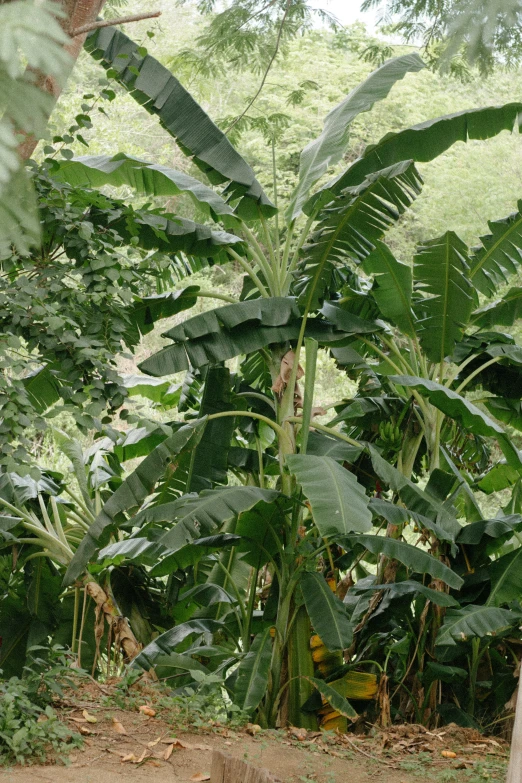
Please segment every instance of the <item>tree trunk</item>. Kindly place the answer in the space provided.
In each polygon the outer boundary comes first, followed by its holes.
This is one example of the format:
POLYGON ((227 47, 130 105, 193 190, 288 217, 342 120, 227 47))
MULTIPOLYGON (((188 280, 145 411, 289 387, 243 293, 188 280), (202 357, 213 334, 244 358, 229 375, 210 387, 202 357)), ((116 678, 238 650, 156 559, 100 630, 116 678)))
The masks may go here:
POLYGON ((507 777, 507 783, 522 783, 522 682, 519 674, 519 683, 516 709, 515 722, 513 730, 510 761, 507 777))
MULTIPOLYGON (((65 16, 59 19, 59 23, 66 32, 94 22, 102 9, 106 0, 60 0, 65 16)), ((71 58, 69 71, 61 84, 51 77, 41 72, 37 73, 35 83, 45 92, 52 96, 55 104, 66 80, 72 71, 85 41, 87 33, 73 37, 65 47, 71 58)), ((18 151, 21 159, 26 160, 31 157, 38 143, 38 139, 31 135, 27 135, 23 142, 19 146, 18 151)))

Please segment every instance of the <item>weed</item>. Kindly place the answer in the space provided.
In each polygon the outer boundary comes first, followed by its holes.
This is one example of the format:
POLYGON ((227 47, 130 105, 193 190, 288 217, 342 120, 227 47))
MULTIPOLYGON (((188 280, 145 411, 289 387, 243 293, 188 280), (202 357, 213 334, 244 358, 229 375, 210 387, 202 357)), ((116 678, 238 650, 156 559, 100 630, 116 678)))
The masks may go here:
POLYGON ((244 725, 248 720, 248 715, 242 711, 239 707, 231 702, 227 695, 223 678, 215 673, 207 674, 195 670, 190 672, 194 682, 191 686, 186 686, 160 701, 160 705, 174 712, 176 717, 185 723, 197 727, 202 727, 216 724, 234 726, 244 725))
POLYGON ((59 721, 51 705, 54 695, 63 695, 63 687, 74 683, 65 653, 61 648, 55 647, 51 648, 35 647, 30 650, 30 664, 25 667, 22 678, 14 677, 0 683, 0 763, 7 764, 15 762, 24 763, 29 760, 44 761, 50 751, 62 757, 73 748, 82 746, 82 738, 59 721))

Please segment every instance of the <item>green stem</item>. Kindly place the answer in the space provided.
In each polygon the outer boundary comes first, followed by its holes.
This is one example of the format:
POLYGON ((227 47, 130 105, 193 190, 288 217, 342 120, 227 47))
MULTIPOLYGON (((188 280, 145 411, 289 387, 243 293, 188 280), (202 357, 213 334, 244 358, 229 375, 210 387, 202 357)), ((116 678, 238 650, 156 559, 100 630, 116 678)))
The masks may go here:
POLYGON ((77 504, 83 511, 86 516, 88 521, 93 522, 96 516, 93 513, 82 500, 79 496, 78 496, 68 487, 64 487, 65 493, 69 495, 77 504))
POLYGON ((255 608, 257 584, 259 573, 259 567, 253 567, 251 574, 251 582, 245 621, 243 636, 243 648, 244 652, 248 652, 250 645, 251 626, 253 614, 255 608))
MULTIPOLYGON (((263 250, 253 232, 249 229, 247 225, 243 223, 242 229, 250 244, 248 249, 254 260, 262 271, 269 286, 272 290, 272 294, 277 295, 277 289, 275 272, 267 259, 263 250)), ((273 257, 273 250, 271 241, 266 226, 266 219, 263 227, 264 231, 268 236, 268 241, 270 244, 270 256, 273 257)), ((275 257, 272 262, 275 266, 275 257)))
POLYGON ((238 606, 235 608, 233 603, 230 605, 236 616, 238 623, 240 635, 243 637, 247 619, 242 597, 240 595, 236 585, 229 570, 218 558, 217 562, 218 566, 223 570, 237 599, 238 606))
POLYGON ((218 413, 212 414, 207 417, 207 420, 211 420, 224 417, 236 417, 241 416, 253 418, 263 421, 275 431, 283 441, 288 441, 291 445, 291 440, 286 432, 281 426, 264 415, 248 411, 239 411, 223 411, 218 413))
POLYGON ((476 358, 475 354, 471 354, 470 356, 459 365, 456 368, 453 372, 449 373, 448 377, 445 384, 449 388, 455 379, 466 366, 476 358))
POLYGON ((315 210, 309 217, 303 228, 298 240, 297 245, 287 270, 287 274, 291 274, 296 268, 299 261, 299 257, 300 251, 309 233, 311 227, 316 219, 317 211, 315 210))
POLYGON ((261 400, 266 404, 270 406, 275 411, 275 402, 265 395, 256 392, 252 392, 242 392, 237 394, 236 397, 245 398, 249 398, 249 397, 261 400))
POLYGON ((80 590, 79 586, 75 586, 74 595, 74 605, 73 622, 72 637, 71 650, 72 654, 76 654, 76 640, 78 623, 78 619, 80 598, 80 590))
POLYGON ((301 436, 301 444, 300 453, 306 454, 307 445, 309 434, 315 384, 318 349, 318 342, 312 338, 306 338, 305 341, 306 366, 304 391, 301 436))
POLYGON ((264 488, 265 484, 265 478, 263 460, 263 453, 261 444, 260 440, 257 436, 255 439, 259 465, 259 479, 260 487, 264 488))
POLYGON ((226 294, 216 292, 208 291, 203 291, 201 290, 196 293, 196 297, 203 297, 225 301, 233 304, 238 303, 238 299, 226 294))
MULTIPOLYGON (((363 445, 361 443, 327 426, 314 422, 313 428, 329 434, 352 445, 357 447, 361 447, 363 445)), ((302 423, 303 421, 302 417, 288 417, 286 421, 298 423, 302 423)))
POLYGON ((464 380, 456 390, 456 394, 460 394, 463 389, 479 374, 488 367, 500 361, 504 357, 500 356, 497 356, 486 362, 475 370, 468 376, 464 380))
MULTIPOLYGON (((275 145, 275 141, 272 137, 272 164, 273 186, 273 191, 274 205, 278 211, 278 199, 277 176, 275 145)), ((275 227, 276 249, 276 253, 277 259, 280 259, 280 244, 279 221, 279 212, 276 210, 275 217, 275 227)), ((281 268, 283 271, 284 267, 282 264, 281 268)))
POLYGON ((247 261, 240 256, 236 251, 229 247, 227 251, 237 262, 254 282, 260 293, 265 298, 271 297, 268 291, 247 261))
POLYGON ((393 340, 387 340, 382 334, 380 338, 385 345, 393 352, 401 363, 403 367, 403 369, 407 371, 407 374, 415 375, 414 371, 412 367, 406 360, 403 355, 398 348, 393 340))

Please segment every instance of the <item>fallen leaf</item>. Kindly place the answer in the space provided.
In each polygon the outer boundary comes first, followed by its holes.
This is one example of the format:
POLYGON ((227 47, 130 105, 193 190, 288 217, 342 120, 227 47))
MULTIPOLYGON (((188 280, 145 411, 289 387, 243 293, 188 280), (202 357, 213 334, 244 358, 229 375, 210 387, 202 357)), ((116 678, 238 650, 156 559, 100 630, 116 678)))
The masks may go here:
POLYGON ((123 734, 127 734, 126 730, 122 724, 117 718, 113 717, 112 720, 113 728, 116 733, 123 734))
POLYGON ((289 731, 290 735, 299 741, 303 741, 307 739, 307 730, 303 728, 290 727, 289 731))
POLYGON ((149 717, 155 717, 156 713, 156 711, 150 707, 146 705, 142 705, 137 709, 143 714, 149 717))
POLYGON ((157 739, 148 743, 147 744, 148 747, 151 748, 157 745, 161 740, 161 736, 160 735, 157 739))
POLYGON ((81 725, 78 727, 80 734, 85 735, 92 735, 94 732, 84 725, 81 725))
POLYGON ((142 753, 140 757, 137 759, 136 763, 141 763, 148 755, 149 752, 146 748, 142 753))
MULTIPOLYGON (((181 739, 173 737, 174 738, 170 738, 162 740, 162 744, 167 744, 173 747, 178 747, 183 749, 194 750, 212 750, 211 746, 200 744, 192 744, 185 741, 181 739)), ((149 747, 158 742, 160 738, 153 743, 149 743, 149 747)))
POLYGON ((88 723, 95 724, 97 723, 97 718, 92 715, 89 714, 87 710, 83 710, 82 714, 84 718, 88 723))
POLYGON ((169 761, 168 760, 172 754, 174 748, 173 744, 166 746, 164 753, 163 754, 163 758, 165 761, 169 761))
POLYGON ((136 757, 134 753, 124 755, 121 759, 121 762, 136 762, 136 757))
POLYGON ((191 776, 190 781, 194 781, 199 783, 203 781, 209 781, 211 776, 203 773, 195 773, 195 774, 191 776))
POLYGON ((457 758, 457 754, 455 752, 447 750, 442 750, 441 753, 442 757, 446 758, 451 759, 457 758))
POLYGON ((86 718, 81 718, 70 716, 68 716, 68 719, 74 722, 79 724, 83 724, 87 722, 85 719, 86 718))

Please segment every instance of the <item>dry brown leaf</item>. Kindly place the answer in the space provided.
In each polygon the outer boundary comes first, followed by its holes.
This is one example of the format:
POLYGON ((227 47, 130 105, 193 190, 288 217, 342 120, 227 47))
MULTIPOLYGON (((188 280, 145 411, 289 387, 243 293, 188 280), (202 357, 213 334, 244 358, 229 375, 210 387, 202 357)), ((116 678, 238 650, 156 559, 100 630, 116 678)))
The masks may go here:
POLYGON ((127 732, 122 723, 115 717, 112 718, 112 723, 114 731, 117 733, 126 735, 128 733, 127 732))
POLYGON ((199 772, 191 776, 190 781, 194 781, 199 783, 203 781, 209 781, 210 779, 210 775, 199 772))
POLYGON ((457 758, 457 754, 455 752, 448 750, 442 750, 441 753, 442 757, 446 758, 451 759, 457 758))
POLYGON ((95 724, 97 723, 97 718, 92 715, 89 714, 87 710, 83 710, 82 714, 84 718, 88 723, 95 724))
POLYGON ((307 739, 307 730, 303 728, 290 727, 289 731, 290 735, 299 741, 303 741, 307 739))
POLYGON ((147 744, 148 747, 151 748, 157 745, 161 740, 161 736, 160 735, 157 739, 148 743, 147 744))
POLYGON ((137 709, 143 714, 149 717, 155 717, 156 713, 156 711, 149 706, 147 705, 142 705, 137 709))
POLYGON ((121 762, 130 762, 135 763, 137 759, 134 753, 130 753, 125 755, 121 758, 121 762))
POLYGON ((84 725, 81 725, 78 727, 80 734, 85 735, 92 735, 94 732, 84 725))
POLYGON ((149 754, 149 753, 148 749, 145 749, 142 753, 140 757, 137 759, 136 763, 138 764, 142 762, 149 754))
POLYGON ((172 754, 174 748, 174 744, 171 744, 166 747, 164 752, 163 754, 163 758, 165 761, 169 761, 168 760, 172 754))

